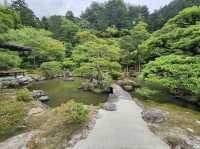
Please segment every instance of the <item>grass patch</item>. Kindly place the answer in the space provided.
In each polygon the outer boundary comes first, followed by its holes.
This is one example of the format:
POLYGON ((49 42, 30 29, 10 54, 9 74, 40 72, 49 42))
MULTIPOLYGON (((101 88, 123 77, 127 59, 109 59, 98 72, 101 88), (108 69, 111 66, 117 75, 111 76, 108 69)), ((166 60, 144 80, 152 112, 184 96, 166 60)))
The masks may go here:
POLYGON ((2 140, 16 133, 21 130, 20 126, 23 125, 26 114, 24 110, 26 104, 23 102, 21 101, 10 100, 6 101, 1 101, 0 104, 0 140, 2 140))
POLYGON ((16 92, 17 100, 20 101, 28 102, 32 100, 33 100, 32 93, 27 89, 21 89, 16 92))

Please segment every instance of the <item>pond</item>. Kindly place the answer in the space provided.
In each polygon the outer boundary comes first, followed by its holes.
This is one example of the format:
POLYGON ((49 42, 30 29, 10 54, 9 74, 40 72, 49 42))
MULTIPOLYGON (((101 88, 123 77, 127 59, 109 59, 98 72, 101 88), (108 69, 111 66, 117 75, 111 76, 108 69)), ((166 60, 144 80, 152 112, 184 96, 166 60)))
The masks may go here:
POLYGON ((107 95, 105 94, 99 94, 90 92, 82 91, 78 89, 83 81, 82 79, 77 79, 74 81, 69 82, 57 79, 55 80, 49 80, 41 82, 31 84, 28 88, 31 90, 43 90, 50 98, 50 99, 46 104, 50 106, 51 107, 55 107, 60 105, 70 100, 74 100, 74 101, 82 103, 86 105, 98 105, 105 102, 107 99, 107 95))

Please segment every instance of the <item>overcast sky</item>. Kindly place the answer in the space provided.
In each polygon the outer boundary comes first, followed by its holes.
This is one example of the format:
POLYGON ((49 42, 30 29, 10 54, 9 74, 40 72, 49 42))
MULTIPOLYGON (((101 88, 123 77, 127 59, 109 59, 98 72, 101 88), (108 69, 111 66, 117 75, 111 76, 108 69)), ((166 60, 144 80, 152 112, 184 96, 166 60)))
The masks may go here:
MULTIPOLYGON (((36 15, 40 17, 44 16, 48 16, 56 14, 60 15, 64 15, 65 14, 67 10, 72 10, 75 14, 76 16, 80 15, 83 10, 90 5, 92 1, 104 2, 107 0, 26 0, 26 1, 31 9, 35 12, 36 15)), ((140 5, 147 5, 149 9, 151 12, 156 9, 158 9, 173 0, 124 0, 127 2, 131 4, 140 5)), ((0 0, 0 2, 3 2, 3 0, 0 0)))

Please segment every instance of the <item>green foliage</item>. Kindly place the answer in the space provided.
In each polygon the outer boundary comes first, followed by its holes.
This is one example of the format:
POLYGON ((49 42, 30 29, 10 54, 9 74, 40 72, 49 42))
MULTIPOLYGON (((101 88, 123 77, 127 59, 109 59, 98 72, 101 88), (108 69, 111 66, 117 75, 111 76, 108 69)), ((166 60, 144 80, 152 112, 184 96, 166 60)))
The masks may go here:
POLYGON ((134 28, 130 30, 130 35, 125 36, 121 38, 120 43, 120 45, 123 50, 123 54, 122 61, 121 63, 126 64, 129 66, 138 65, 144 61, 142 58, 142 51, 139 47, 139 45, 147 39, 149 38, 150 34, 147 30, 147 24, 143 22, 139 22, 134 28))
POLYGON ((48 30, 50 30, 53 34, 54 38, 55 38, 62 41, 67 42, 74 44, 76 43, 75 35, 79 30, 79 26, 72 21, 61 16, 51 16, 51 17, 47 19, 47 26, 48 30))
MULTIPOLYGON (((167 56, 163 56, 145 65, 145 66, 139 78, 144 81, 162 86, 167 88, 172 93, 176 96, 181 97, 187 96, 188 95, 192 96, 194 95, 195 96, 199 94, 200 86, 200 80, 199 75, 200 77, 200 70, 199 72, 200 66, 200 57, 198 56, 193 57, 180 55, 171 55, 167 56)), ((192 102, 199 102, 199 101, 198 97, 197 99, 187 98, 188 101, 195 100, 192 102)))
POLYGON ((23 124, 25 116, 24 108, 25 106, 24 102, 18 101, 1 101, 0 104, 0 108, 0 138, 9 136, 16 132, 19 128, 19 126, 23 124))
POLYGON ((0 49, 1 50, 0 53, 0 70, 6 70, 11 68, 15 68, 20 65, 21 61, 21 60, 18 55, 12 52, 10 52, 2 51, 4 50, 0 49))
POLYGON ((61 75, 62 71, 60 62, 54 61, 50 61, 52 62, 45 62, 41 64, 40 68, 44 75, 45 76, 48 78, 52 78, 57 76, 60 75, 61 75))
POLYGON ((27 26, 26 28, 22 28, 17 30, 9 30, 8 33, 5 34, 6 39, 11 43, 17 44, 25 46, 32 47, 33 49, 32 53, 27 57, 24 57, 25 60, 31 62, 33 63, 31 64, 40 64, 43 62, 47 61, 62 60, 64 56, 65 52, 64 50, 64 46, 61 42, 51 38, 52 34, 51 32, 40 29, 28 28, 27 26))
POLYGON ((122 0, 109 0, 108 2, 102 3, 93 2, 86 10, 81 16, 81 17, 89 22, 91 27, 95 29, 101 30, 105 30, 109 27, 113 27, 113 26, 119 29, 132 27, 133 23, 143 19, 147 18, 148 14, 148 8, 145 6, 133 6, 129 4, 127 4, 122 0))
MULTIPOLYGON (((8 29, 14 28, 18 28, 20 25, 20 19, 18 15, 13 11, 9 9, 7 9, 0 5, 0 33, 4 33, 8 31, 8 29)), ((1 41, 1 37, 0 39, 1 41)))
POLYGON ((72 100, 68 102, 67 103, 62 105, 61 108, 57 108, 56 110, 57 112, 61 112, 65 114, 66 118, 66 122, 69 123, 81 124, 88 121, 89 119, 89 111, 90 113, 89 109, 82 104, 80 103, 76 103, 76 102, 72 100))
POLYGON ((16 11, 20 16, 21 21, 23 25, 27 26, 36 27, 41 27, 39 18, 36 17, 33 11, 29 8, 28 7, 28 6, 25 1, 26 0, 14 0, 13 2, 12 0, 11 9, 12 9, 16 11))
POLYGON ((157 97, 158 97, 158 96, 160 93, 160 91, 158 90, 151 89, 147 87, 143 87, 141 88, 137 88, 135 92, 136 93, 134 94, 140 98, 153 100, 157 97))
POLYGON ((164 7, 160 9, 149 15, 148 20, 148 22, 150 29, 154 31, 160 29, 167 21, 175 16, 181 11, 186 8, 194 6, 198 6, 200 5, 200 1, 198 0, 173 0, 173 1, 164 7))
POLYGON ((72 54, 72 60, 74 61, 76 68, 73 73, 74 73, 81 76, 85 76, 91 78, 95 78, 99 80, 100 81, 104 80, 104 78, 105 74, 106 74, 112 77, 116 78, 120 75, 121 69, 121 67, 119 63, 120 58, 121 50, 118 46, 117 42, 114 40, 108 40, 100 39, 96 37, 93 35, 94 37, 92 41, 89 37, 88 41, 86 41, 77 46, 74 50, 72 54))
POLYGON ((74 68, 75 64, 71 58, 65 58, 63 62, 63 66, 68 69, 71 70, 74 68))
POLYGON ((18 90, 16 93, 17 99, 19 101, 28 102, 32 100, 33 99, 32 94, 28 89, 20 89, 22 90, 18 90))
POLYGON ((188 8, 179 13, 179 15, 178 15, 172 19, 160 30, 156 32, 154 32, 150 38, 139 47, 144 50, 143 51, 143 57, 145 57, 147 61, 151 60, 155 58, 163 55, 167 55, 175 53, 176 54, 180 54, 195 55, 200 54, 199 46, 200 38, 199 39, 200 33, 200 22, 199 24, 200 16, 200 7, 195 6, 195 7, 188 8))

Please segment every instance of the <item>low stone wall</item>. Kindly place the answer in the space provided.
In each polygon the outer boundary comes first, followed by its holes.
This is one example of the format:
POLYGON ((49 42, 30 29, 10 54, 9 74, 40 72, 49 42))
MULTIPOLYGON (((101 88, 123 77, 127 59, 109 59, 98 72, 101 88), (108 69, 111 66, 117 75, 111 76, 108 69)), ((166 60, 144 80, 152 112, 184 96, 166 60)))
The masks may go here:
POLYGON ((15 76, 10 76, 8 77, 0 77, 0 88, 13 88, 21 86, 27 85, 33 81, 33 79, 31 77, 27 76, 21 76, 13 77, 15 76))

